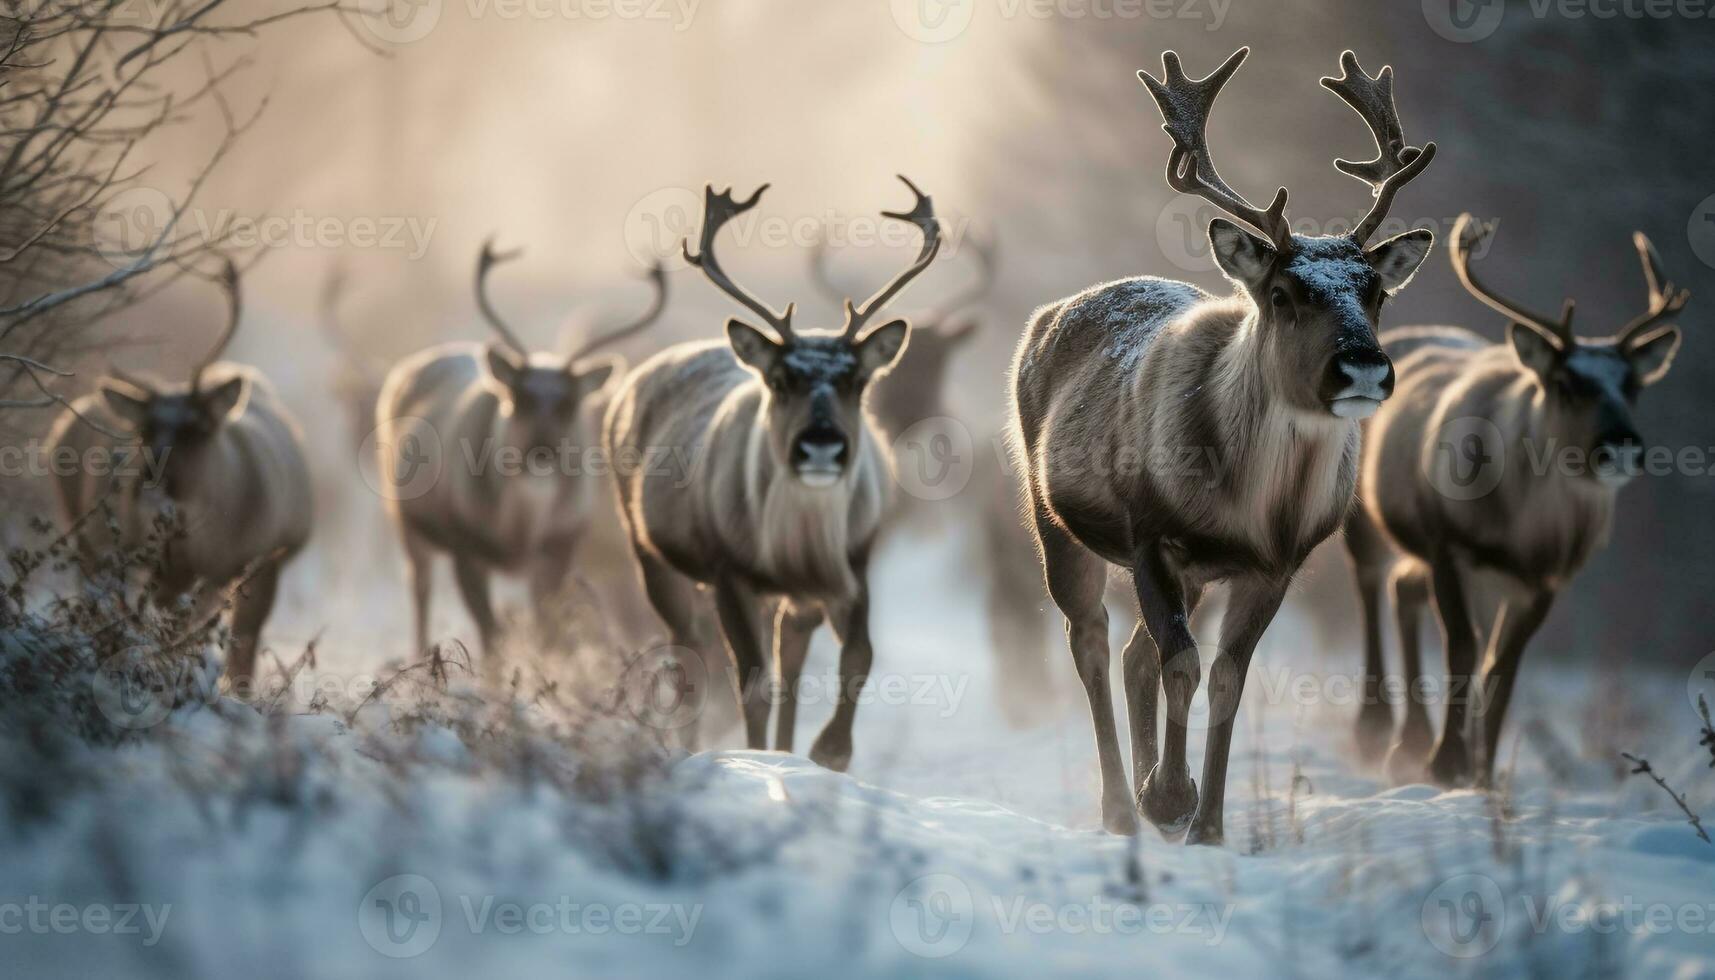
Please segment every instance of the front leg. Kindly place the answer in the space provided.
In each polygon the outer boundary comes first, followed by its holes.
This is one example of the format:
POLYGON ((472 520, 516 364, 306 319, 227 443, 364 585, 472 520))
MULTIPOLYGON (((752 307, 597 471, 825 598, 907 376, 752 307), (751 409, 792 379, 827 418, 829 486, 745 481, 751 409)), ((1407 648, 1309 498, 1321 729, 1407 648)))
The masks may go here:
POLYGON ((1431 569, 1432 595, 1444 636, 1448 673, 1445 723, 1438 743, 1429 761, 1429 775, 1441 786, 1462 786, 1468 782, 1472 773, 1472 761, 1467 735, 1467 710, 1476 662, 1476 634, 1463 584, 1463 578, 1453 558, 1443 555, 1434 560, 1431 569))
MULTIPOLYGON (((1143 623, 1148 629, 1156 659, 1152 672, 1145 672, 1128 686, 1140 696, 1129 706, 1135 740, 1145 724, 1154 731, 1153 691, 1147 697, 1142 690, 1151 673, 1160 678, 1167 695, 1166 735, 1162 757, 1137 786, 1137 807, 1157 827, 1169 832, 1182 829, 1198 808, 1198 787, 1190 777, 1185 755, 1190 708, 1201 676, 1197 646, 1190 629, 1191 610, 1179 574, 1167 564, 1157 542, 1142 547, 1132 572, 1143 623)), ((1133 746, 1134 757, 1153 748, 1153 738, 1133 746)))
POLYGON ((872 666, 873 654, 869 632, 869 598, 866 563, 857 561, 854 565, 854 576, 858 584, 856 595, 829 610, 829 619, 841 644, 840 663, 840 683, 833 715, 814 741, 810 753, 811 760, 834 771, 845 772, 852 754, 852 731, 858 699, 872 666))
POLYGON ((1224 837, 1224 792, 1231 737, 1252 655, 1261 637, 1276 614, 1290 582, 1286 579, 1257 578, 1234 581, 1230 603, 1222 623, 1220 646, 1211 666, 1208 695, 1211 726, 1206 741, 1201 800, 1186 839, 1189 844, 1220 844, 1224 837))
POLYGON ((1553 603, 1554 593, 1549 590, 1533 593, 1521 601, 1509 601, 1501 608, 1482 676, 1478 712, 1483 728, 1481 744, 1483 754, 1478 760, 1478 781, 1486 787, 1492 783, 1500 735, 1524 648, 1546 617, 1553 603))
POLYGON ((529 577, 529 588, 532 610, 541 642, 551 646, 560 639, 566 623, 566 603, 565 586, 569 577, 574 551, 574 539, 569 536, 545 542, 531 562, 529 577))
POLYGON ((776 721, 775 749, 790 753, 793 749, 799 683, 813 633, 824 619, 823 609, 815 603, 800 602, 787 598, 780 603, 775 622, 774 648, 776 669, 780 684, 780 705, 776 721))
POLYGON ((753 589, 739 583, 730 576, 720 576, 715 587, 716 607, 722 634, 736 673, 739 707, 745 723, 747 747, 756 750, 767 749, 766 731, 770 706, 769 673, 761 653, 759 622, 759 599, 753 589))

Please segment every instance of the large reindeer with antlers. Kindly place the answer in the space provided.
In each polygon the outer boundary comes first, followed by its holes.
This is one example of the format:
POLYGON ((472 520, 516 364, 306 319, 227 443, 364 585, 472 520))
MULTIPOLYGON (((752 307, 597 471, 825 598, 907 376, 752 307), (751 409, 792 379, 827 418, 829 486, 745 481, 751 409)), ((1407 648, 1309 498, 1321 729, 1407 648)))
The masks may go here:
MULTIPOLYGON (((968 309, 983 299, 994 285, 997 262, 996 243, 967 237, 964 244, 972 254, 977 276, 969 283, 922 314, 913 315, 910 345, 886 375, 875 380, 869 398, 869 406, 882 432, 893 438, 920 421, 946 414, 945 396, 948 372, 955 354, 975 336, 982 320, 968 309)), ((810 261, 812 281, 825 296, 841 303, 848 294, 833 279, 829 266, 829 247, 825 238, 815 242, 810 261)))
POLYGON ((113 500, 120 540, 110 542, 95 521, 84 533, 85 548, 139 547, 162 516, 171 531, 151 584, 157 601, 171 601, 200 586, 205 606, 219 599, 240 580, 231 615, 232 642, 225 673, 235 691, 243 691, 252 679, 262 629, 272 609, 282 567, 307 542, 312 524, 311 488, 299 428, 264 377, 251 367, 219 360, 237 330, 242 308, 237 269, 227 260, 220 281, 229 302, 228 320, 214 346, 193 368, 188 383, 161 387, 117 370, 60 416, 49 435, 50 453, 70 451, 85 461, 100 447, 125 458, 127 464, 101 469, 86 467, 59 475, 56 487, 63 517, 70 526, 107 499, 113 500), (115 438, 116 431, 132 433, 131 440, 115 438))
POLYGON ((814 762, 842 771, 852 755, 851 733, 858 697, 872 662, 866 564, 886 506, 891 467, 863 403, 866 390, 904 351, 910 325, 897 318, 864 332, 870 321, 935 259, 942 239, 930 199, 902 177, 917 199, 911 211, 882 213, 920 228, 925 238, 916 260, 861 305, 845 302, 845 325, 839 332, 799 332, 792 327, 793 305, 780 313, 731 279, 713 252, 714 239, 725 223, 757 206, 766 184, 742 202, 708 187, 698 252, 684 242, 684 254, 714 285, 763 320, 773 337, 735 318, 726 324, 727 342, 686 343, 661 352, 628 376, 604 422, 605 446, 616 461, 651 447, 673 447, 699 462, 691 473, 660 474, 638 466, 618 473, 622 512, 650 599, 679 647, 692 647, 695 586, 712 587, 721 631, 737 675, 748 747, 766 748, 770 704, 759 617, 764 597, 779 597, 774 630, 774 660, 783 697, 776 728, 776 748, 792 750, 797 688, 812 633, 828 618, 841 642, 841 685, 834 713, 811 747, 814 762))
POLYGON ((1101 769, 1103 823, 1113 833, 1135 832, 1134 804, 1119 752, 1108 684, 1107 614, 1102 601, 1109 563, 1130 569, 1142 615, 1121 661, 1130 719, 1136 810, 1163 829, 1188 828, 1190 843, 1222 840, 1224 784, 1233 723, 1252 653, 1308 552, 1337 528, 1350 505, 1359 452, 1359 419, 1373 412, 1392 392, 1393 369, 1374 336, 1384 299, 1405 286, 1434 242, 1431 232, 1420 229, 1368 246, 1398 190, 1427 167, 1436 145, 1406 146, 1393 102, 1391 68, 1369 77, 1349 51, 1342 56, 1343 78, 1321 80, 1367 122, 1380 151, 1375 161, 1335 161, 1336 168, 1372 186, 1376 201, 1350 234, 1315 238, 1290 232, 1284 187, 1266 210, 1254 207, 1221 180, 1204 139, 1208 114, 1219 92, 1249 53, 1243 47, 1204 80, 1189 79, 1172 51, 1163 55, 1164 79, 1138 72, 1158 104, 1173 144, 1167 182, 1180 192, 1197 194, 1255 231, 1218 217, 1208 229, 1213 255, 1236 291, 1222 299, 1183 282, 1141 277, 1101 285, 1037 311, 1017 351, 1013 382, 1018 448, 1049 594, 1066 617, 1069 645, 1090 702, 1101 769), (1207 584, 1229 581, 1232 594, 1209 677, 1210 715, 1201 798, 1184 762, 1189 712, 1201 671, 1189 620, 1207 584), (1168 695, 1165 755, 1157 762, 1156 708, 1159 683, 1168 695), (1219 465, 1187 464, 1184 446, 1219 465))
MULTIPOLYGON (((1359 482, 1359 501, 1347 523, 1347 540, 1364 606, 1368 687, 1374 690, 1381 674, 1379 614, 1384 583, 1392 587, 1407 679, 1416 687, 1422 676, 1418 631, 1423 606, 1432 598, 1442 628, 1451 682, 1443 730, 1431 753, 1432 731, 1422 703, 1410 699, 1388 769, 1402 778, 1416 778, 1427 755, 1430 776, 1447 786, 1492 779, 1499 737, 1524 647, 1545 619, 1557 594, 1607 539, 1617 490, 1642 470, 1644 444, 1632 421, 1632 409, 1642 389, 1665 377, 1682 337, 1670 321, 1690 297, 1665 279, 1652 245, 1641 232, 1633 235, 1648 287, 1648 308, 1612 337, 1584 339, 1573 336, 1570 299, 1557 319, 1533 313, 1481 284, 1471 267, 1471 252, 1494 231, 1462 215, 1449 249, 1454 269, 1471 295, 1511 320, 1506 344, 1493 344, 1467 330, 1450 327, 1405 328, 1383 335, 1383 343, 1400 367, 1400 388, 1394 399, 1369 422, 1359 482), (1500 600, 1493 622, 1478 623, 1475 607, 1482 591, 1500 600), (1486 637, 1486 653, 1478 664, 1480 637, 1486 637)), ((1394 732, 1391 707, 1372 698, 1359 715, 1359 744, 1374 758, 1394 732)))
POLYGON ((494 570, 525 572, 538 625, 546 629, 605 476, 605 464, 596 465, 589 451, 598 445, 591 404, 604 395, 623 365, 616 357, 591 358, 594 351, 644 330, 658 319, 666 305, 666 276, 659 263, 648 272, 655 292, 649 310, 628 324, 590 340, 567 355, 531 352, 496 312, 485 288, 491 269, 521 253, 497 253, 488 241, 479 253, 474 287, 480 312, 499 343, 458 342, 437 346, 403 360, 389 374, 377 404, 379 463, 392 489, 387 502, 407 555, 418 652, 426 649, 433 558, 438 551, 450 555, 461 597, 476 624, 485 653, 493 653, 499 628, 490 602, 489 579, 494 570))

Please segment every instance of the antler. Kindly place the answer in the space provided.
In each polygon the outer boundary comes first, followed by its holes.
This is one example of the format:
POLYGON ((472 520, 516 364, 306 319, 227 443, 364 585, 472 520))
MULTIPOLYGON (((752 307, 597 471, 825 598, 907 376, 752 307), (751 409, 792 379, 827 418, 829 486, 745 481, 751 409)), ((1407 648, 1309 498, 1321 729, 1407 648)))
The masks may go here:
POLYGON ((721 290, 760 317, 785 341, 790 342, 794 336, 790 322, 796 306, 789 303, 783 313, 777 313, 771 307, 737 284, 724 272, 712 250, 713 240, 720 230, 729 220, 754 208, 771 184, 763 184, 747 199, 741 202, 735 201, 730 189, 717 193, 710 184, 705 187, 704 219, 697 254, 692 254, 688 238, 681 242, 682 255, 688 263, 702 270, 707 278, 721 290))
POLYGON ((191 393, 200 392, 204 372, 218 360, 232 340, 239 322, 242 309, 237 267, 229 256, 221 255, 222 269, 217 280, 227 294, 229 307, 228 322, 214 345, 193 369, 191 376, 191 393))
POLYGON ((978 278, 965 289, 944 300, 929 314, 921 318, 926 322, 936 322, 950 316, 959 309, 979 299, 991 289, 994 282, 997 265, 997 242, 992 236, 985 241, 967 237, 966 244, 976 257, 978 278))
POLYGON ((1617 341, 1622 350, 1629 350, 1637 344, 1646 330, 1663 320, 1672 317, 1682 310, 1690 296, 1690 290, 1676 289, 1675 284, 1665 278, 1660 267, 1659 257, 1649 239, 1640 231, 1634 233, 1633 240, 1643 266, 1650 294, 1649 309, 1626 325, 1618 334, 1617 341))
POLYGON ((568 356, 567 362, 571 363, 643 330, 658 320, 665 308, 667 299, 666 271, 658 258, 646 274, 654 287, 654 299, 648 310, 633 322, 587 341, 568 356))
POLYGON ((518 258, 523 253, 520 248, 498 254, 494 249, 494 240, 492 236, 484 241, 478 260, 475 276, 475 291, 479 311, 485 320, 506 346, 521 356, 527 356, 528 350, 518 337, 502 320, 492 305, 487 293, 486 282, 488 274, 494 266, 518 258))
POLYGON ((1210 112, 1219 92, 1249 54, 1249 47, 1241 47, 1213 72, 1201 79, 1188 79, 1175 52, 1169 50, 1162 55, 1164 78, 1160 81, 1141 69, 1137 73, 1156 101, 1165 120, 1163 127, 1175 143, 1167 168, 1167 181, 1176 191, 1197 195, 1268 237, 1281 250, 1290 243, 1290 229, 1284 215, 1289 192, 1282 186, 1268 209, 1258 209, 1225 183, 1214 166, 1206 140, 1206 127, 1210 112))
POLYGON ((1468 213, 1463 213, 1456 223, 1450 244, 1450 255, 1453 268, 1462 283, 1472 295, 1493 309, 1512 319, 1559 341, 1563 351, 1570 351, 1575 343, 1571 329, 1574 302, 1566 299, 1561 316, 1558 320, 1532 313, 1514 303, 1502 299, 1478 282, 1470 268, 1470 255, 1475 246, 1488 240, 1495 228, 1494 223, 1483 224, 1468 213))
POLYGON ((923 231, 924 239, 919 254, 913 263, 880 289, 860 306, 854 306, 849 299, 845 302, 846 320, 842 336, 848 340, 855 338, 863 326, 883 307, 928 267, 938 253, 941 243, 940 225, 934 213, 931 199, 904 175, 897 176, 911 190, 915 198, 914 204, 909 212, 882 211, 882 216, 916 225, 923 231))
POLYGON ((1419 148, 1406 145, 1393 94, 1393 70, 1385 65, 1375 77, 1369 76, 1361 67, 1352 51, 1348 50, 1341 55, 1342 78, 1324 77, 1320 83, 1355 110, 1368 126, 1377 145, 1377 159, 1360 162, 1337 158, 1333 164, 1341 172, 1370 184, 1375 199, 1369 211, 1354 227, 1352 237, 1361 248, 1385 219, 1397 191, 1421 173, 1433 158, 1437 145, 1432 141, 1419 148))
POLYGON ((154 385, 138 376, 131 374, 108 362, 107 367, 107 373, 112 377, 120 380, 146 394, 152 396, 158 393, 158 389, 154 385))

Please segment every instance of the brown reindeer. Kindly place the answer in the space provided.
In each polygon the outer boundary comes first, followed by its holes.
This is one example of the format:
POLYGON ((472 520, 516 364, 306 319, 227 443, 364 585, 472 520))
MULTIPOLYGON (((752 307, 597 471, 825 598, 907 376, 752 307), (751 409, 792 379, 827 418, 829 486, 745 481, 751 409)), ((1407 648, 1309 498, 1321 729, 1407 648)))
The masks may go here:
POLYGON ((1373 412, 1392 391, 1394 370, 1374 337, 1384 298, 1405 286, 1434 242, 1431 232, 1420 229, 1368 246, 1399 188, 1422 172, 1435 150, 1405 145, 1393 101, 1391 68, 1370 78, 1349 51, 1342 56, 1345 77, 1321 81, 1362 116, 1380 149, 1376 160, 1335 164, 1373 187, 1375 202, 1349 235, 1314 237, 1291 233, 1283 187, 1266 210, 1253 207, 1219 177, 1204 138, 1208 114, 1220 90, 1249 52, 1242 48, 1205 79, 1189 79, 1174 52, 1163 54, 1164 79, 1138 74, 1161 108, 1174 145, 1166 175, 1173 189, 1201 196, 1256 231, 1217 217, 1207 230, 1215 259, 1236 290, 1219 298, 1183 282, 1141 276, 1099 286, 1036 311, 1019 346, 1012 374, 1017 446, 1048 591, 1066 618, 1069 645, 1090 702, 1101 769, 1103 825, 1115 833, 1134 833, 1136 810, 1164 830, 1189 826, 1189 842, 1219 843, 1231 733, 1250 658, 1305 556, 1338 527, 1350 505, 1359 452, 1359 418, 1373 412), (1134 805, 1119 752, 1108 682, 1107 614, 1102 601, 1109 563, 1130 569, 1142 615, 1122 658, 1137 792, 1134 805), (1184 762, 1189 710, 1201 673, 1190 617, 1207 584, 1229 581, 1232 594, 1209 677, 1210 720, 1200 796, 1184 762), (1157 761, 1156 702, 1161 683, 1169 699, 1164 757, 1157 761))
POLYGON ((618 469, 620 504, 649 597, 679 647, 694 647, 693 614, 696 587, 712 588, 721 633, 735 668, 748 747, 766 748, 770 674, 776 674, 783 697, 777 722, 776 748, 792 750, 798 684, 812 634, 827 617, 841 641, 841 685, 834 714, 812 745, 811 759, 837 771, 849 764, 857 700, 872 664, 867 569, 870 551, 886 507, 891 464, 864 406, 865 391, 904 351, 910 325, 898 318, 864 332, 867 323, 934 260, 942 240, 930 200, 906 180, 917 199, 911 211, 883 214, 920 227, 925 239, 916 260, 860 306, 845 302, 845 325, 839 332, 799 332, 792 327, 793 306, 780 313, 729 278, 712 249, 722 225, 756 206, 767 184, 741 203, 708 187, 698 251, 684 243, 684 255, 719 289, 764 320, 773 337, 735 318, 726 324, 727 342, 682 343, 659 354, 628 375, 604 422, 605 446, 615 461, 663 450, 691 464, 662 471, 646 465, 618 469), (774 671, 763 662, 759 611, 765 599, 779 598, 774 628, 774 671))
POLYGON ((231 613, 232 643, 225 674, 235 691, 245 691, 252 678, 262 629, 273 607, 282 566, 307 542, 313 521, 310 484, 299 428, 262 375, 250 367, 218 360, 236 331, 242 309, 237 269, 227 260, 220 281, 229 301, 228 321, 213 348, 193 369, 188 383, 159 387, 117 371, 57 419, 49 435, 50 453, 72 452, 85 461, 99 448, 126 462, 110 467, 84 467, 60 475, 55 489, 68 526, 107 499, 114 504, 120 540, 113 541, 100 531, 85 531, 85 548, 139 548, 161 515, 174 530, 151 584, 156 601, 171 601, 200 587, 205 609, 242 579, 231 613), (136 436, 129 444, 84 421, 88 418, 107 430, 127 430, 136 436))
POLYGON ((1423 691, 1418 632, 1423 608, 1432 598, 1445 641, 1449 676, 1445 722, 1436 745, 1422 700, 1411 697, 1387 767, 1402 780, 1419 777, 1427 754, 1429 776, 1445 785, 1490 781, 1499 738, 1524 647, 1546 617, 1557 594, 1607 539, 1617 489, 1641 471, 1645 446, 1632 421, 1632 409, 1642 389, 1665 377, 1681 341, 1680 330, 1668 324, 1690 296, 1664 279, 1654 250, 1641 231, 1633 236, 1650 292, 1648 309, 1610 338, 1584 339, 1572 335, 1570 300, 1557 319, 1532 313, 1481 285, 1470 266, 1472 250, 1493 231, 1463 215, 1449 247, 1454 269, 1473 296, 1511 319, 1506 344, 1492 344, 1472 332, 1452 327, 1402 328, 1381 338, 1401 371, 1396 397, 1368 423, 1356 505, 1349 514, 1346 536, 1363 604, 1368 698, 1358 718, 1359 746, 1374 760, 1394 734, 1392 710, 1377 694, 1381 675, 1381 590, 1388 585, 1393 593, 1407 681, 1423 691), (1485 597, 1499 602, 1492 621, 1478 621, 1477 607, 1485 597), (1482 731, 1468 733, 1474 713, 1482 731), (1481 637, 1487 652, 1477 660, 1481 637))
POLYGON ((666 303, 666 279, 659 263, 649 273, 655 291, 652 305, 641 317, 566 354, 531 353, 499 316, 488 299, 485 280, 494 266, 520 253, 496 254, 491 242, 484 245, 477 263, 475 289, 480 312, 501 342, 442 344, 402 360, 388 375, 377 406, 379 465, 396 485, 386 500, 407 554, 418 652, 426 648, 433 557, 440 551, 452 557, 457 585, 487 653, 492 653, 499 633, 489 594, 489 577, 494 570, 524 572, 529 580, 532 606, 545 633, 598 494, 605 493, 605 464, 598 466, 589 453, 598 443, 590 404, 602 397, 623 366, 616 357, 589 358, 592 351, 645 329, 659 317, 666 303))

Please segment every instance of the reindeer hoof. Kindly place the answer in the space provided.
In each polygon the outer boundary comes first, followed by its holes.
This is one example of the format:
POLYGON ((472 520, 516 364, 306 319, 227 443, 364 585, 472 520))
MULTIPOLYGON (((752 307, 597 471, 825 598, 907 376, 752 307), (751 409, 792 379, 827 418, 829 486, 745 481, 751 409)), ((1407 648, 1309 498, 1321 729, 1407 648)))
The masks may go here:
POLYGON ((849 737, 835 737, 824 733, 817 738, 810 751, 810 760, 815 763, 836 772, 846 772, 852 753, 852 748, 849 737))
POLYGON ((1356 741, 1360 760, 1366 765, 1372 766, 1382 761, 1392 741, 1394 732, 1394 720, 1391 708, 1385 703, 1371 703, 1363 706, 1358 714, 1356 730, 1356 741))
POLYGON ((1165 769, 1159 762, 1139 786, 1137 797, 1138 811, 1164 834, 1175 834, 1182 831, 1190 821, 1196 810, 1198 802, 1197 785, 1185 768, 1165 769))
POLYGON ((1223 821, 1219 815, 1210 820, 1197 819, 1193 821, 1185 837, 1185 844, 1189 845, 1212 846, 1221 846, 1224 842, 1223 821))
POLYGON ((1103 826, 1107 832, 1122 836, 1134 836, 1138 831, 1138 822, 1132 806, 1128 803, 1114 803, 1104 800, 1103 807, 1103 826))

